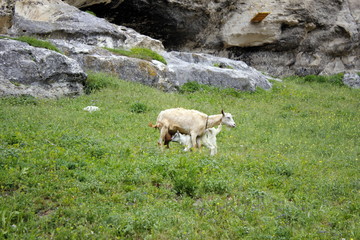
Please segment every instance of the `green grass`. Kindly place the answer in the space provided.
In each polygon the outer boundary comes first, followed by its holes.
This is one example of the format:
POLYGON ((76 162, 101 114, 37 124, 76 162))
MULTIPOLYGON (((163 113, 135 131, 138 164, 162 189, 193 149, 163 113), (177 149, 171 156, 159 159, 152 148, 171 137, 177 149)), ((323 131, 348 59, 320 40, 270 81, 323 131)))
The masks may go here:
POLYGON ((165 59, 159 54, 149 49, 145 48, 141 48, 135 47, 137 48, 132 48, 129 50, 119 49, 107 48, 103 48, 111 52, 121 55, 130 57, 137 58, 149 61, 154 60, 160 61, 166 65, 167 63, 165 59))
POLYGON ((14 40, 21 41, 27 43, 32 46, 35 47, 45 48, 50 50, 55 51, 62 54, 62 52, 55 46, 51 43, 47 41, 41 40, 38 39, 33 37, 27 36, 22 36, 14 38, 12 37, 6 37, 0 36, 0 38, 6 38, 14 40))
POLYGON ((338 239, 360 239, 360 163, 360 126, 360 91, 328 83, 308 82, 298 78, 288 79, 281 83, 275 82, 272 90, 243 93, 232 90, 201 87, 195 91, 178 94, 162 92, 142 85, 117 80, 104 74, 101 78, 90 72, 88 77, 112 83, 89 94, 75 98, 64 98, 57 100, 23 98, 19 100, 12 98, 0 99, 0 239, 7 239, 338 239), (222 110, 232 113, 237 125, 234 129, 225 128, 218 136, 218 154, 211 158, 207 149, 197 152, 183 152, 180 145, 172 142, 169 150, 162 152, 157 147, 158 131, 147 126, 149 121, 155 123, 159 111, 173 107, 193 108, 209 114, 218 114, 222 110), (89 105, 97 105, 101 110, 91 114, 81 109, 89 105))
POLYGON ((334 75, 328 75, 330 76, 324 75, 311 75, 305 76, 305 77, 301 79, 306 82, 313 82, 324 83, 328 83, 336 85, 343 86, 344 84, 342 80, 344 76, 343 72, 338 74, 334 75))
POLYGON ((96 92, 108 87, 117 88, 118 86, 118 80, 116 76, 110 75, 106 73, 98 72, 100 73, 90 72, 89 71, 85 84, 84 92, 87 94, 95 93, 96 92))

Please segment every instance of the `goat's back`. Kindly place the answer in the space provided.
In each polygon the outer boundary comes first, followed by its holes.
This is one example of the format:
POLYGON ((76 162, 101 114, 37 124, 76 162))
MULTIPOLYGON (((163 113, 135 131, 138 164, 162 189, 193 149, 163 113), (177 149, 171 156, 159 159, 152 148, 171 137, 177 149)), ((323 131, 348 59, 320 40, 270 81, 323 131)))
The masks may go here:
POLYGON ((168 127, 170 131, 178 130, 182 133, 187 134, 194 130, 203 131, 205 128, 207 117, 207 115, 203 113, 196 110, 190 110, 182 108, 171 108, 173 109, 168 109, 160 112, 157 119, 157 124, 169 126, 168 127))

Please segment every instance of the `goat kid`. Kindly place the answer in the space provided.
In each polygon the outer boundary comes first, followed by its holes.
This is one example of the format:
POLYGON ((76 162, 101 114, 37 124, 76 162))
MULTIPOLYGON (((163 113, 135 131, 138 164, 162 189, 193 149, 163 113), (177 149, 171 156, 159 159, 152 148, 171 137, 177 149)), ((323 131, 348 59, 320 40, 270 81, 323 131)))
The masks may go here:
MULTIPOLYGON (((197 138, 197 143, 200 147, 202 143, 203 145, 210 149, 210 155, 212 156, 216 154, 217 152, 217 147, 216 138, 217 134, 221 131, 222 127, 221 123, 218 128, 210 128, 206 129, 204 135, 200 137, 197 138)), ((191 135, 181 134, 178 130, 172 137, 171 141, 177 142, 185 146, 184 151, 189 151, 192 146, 191 135)))

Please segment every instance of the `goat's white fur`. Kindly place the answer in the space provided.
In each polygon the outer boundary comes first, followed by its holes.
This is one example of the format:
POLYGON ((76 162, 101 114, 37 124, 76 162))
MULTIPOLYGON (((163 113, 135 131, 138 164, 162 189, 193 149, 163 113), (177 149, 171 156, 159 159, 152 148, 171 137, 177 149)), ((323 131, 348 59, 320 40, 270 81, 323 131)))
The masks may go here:
POLYGON ((203 113, 196 110, 191 110, 180 108, 174 108, 172 109, 168 109, 160 112, 157 119, 157 123, 153 127, 159 128, 160 132, 160 137, 158 143, 162 148, 164 143, 166 134, 170 132, 170 133, 174 133, 178 131, 183 134, 190 135, 192 147, 198 147, 196 139, 204 135, 206 129, 211 128, 220 124, 221 123, 226 125, 230 127, 235 127, 236 125, 230 113, 224 113, 222 110, 221 114, 213 115, 207 115, 203 113))
MULTIPOLYGON (((210 149, 210 155, 212 156, 216 154, 217 152, 217 137, 216 139, 217 134, 221 131, 222 127, 221 123, 218 128, 210 128, 206 129, 204 135, 200 137, 197 138, 197 143, 199 147, 202 144, 208 148, 210 149)), ((172 138, 172 141, 177 142, 181 143, 180 144, 185 146, 184 151, 188 151, 191 149, 192 145, 191 139, 190 135, 181 134, 178 130, 172 138)))

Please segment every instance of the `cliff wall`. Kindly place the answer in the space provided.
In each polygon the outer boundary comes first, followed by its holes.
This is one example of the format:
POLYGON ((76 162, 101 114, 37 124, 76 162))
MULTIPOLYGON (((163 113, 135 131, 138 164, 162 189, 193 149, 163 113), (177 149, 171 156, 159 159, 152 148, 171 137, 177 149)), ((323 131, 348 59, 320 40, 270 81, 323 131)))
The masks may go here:
POLYGON ((244 61, 251 66, 275 76, 319 74, 331 74, 347 71, 360 71, 360 2, 356 0, 260 0, 256 1, 248 0, 197 0, 193 1, 185 0, 114 0, 98 1, 83 0, 68 0, 69 3, 77 7, 95 12, 97 16, 106 18, 111 22, 133 28, 141 33, 162 41, 167 49, 182 51, 194 51, 205 52, 244 61), (267 12, 271 13, 260 23, 253 23, 249 21, 259 12, 267 12))

